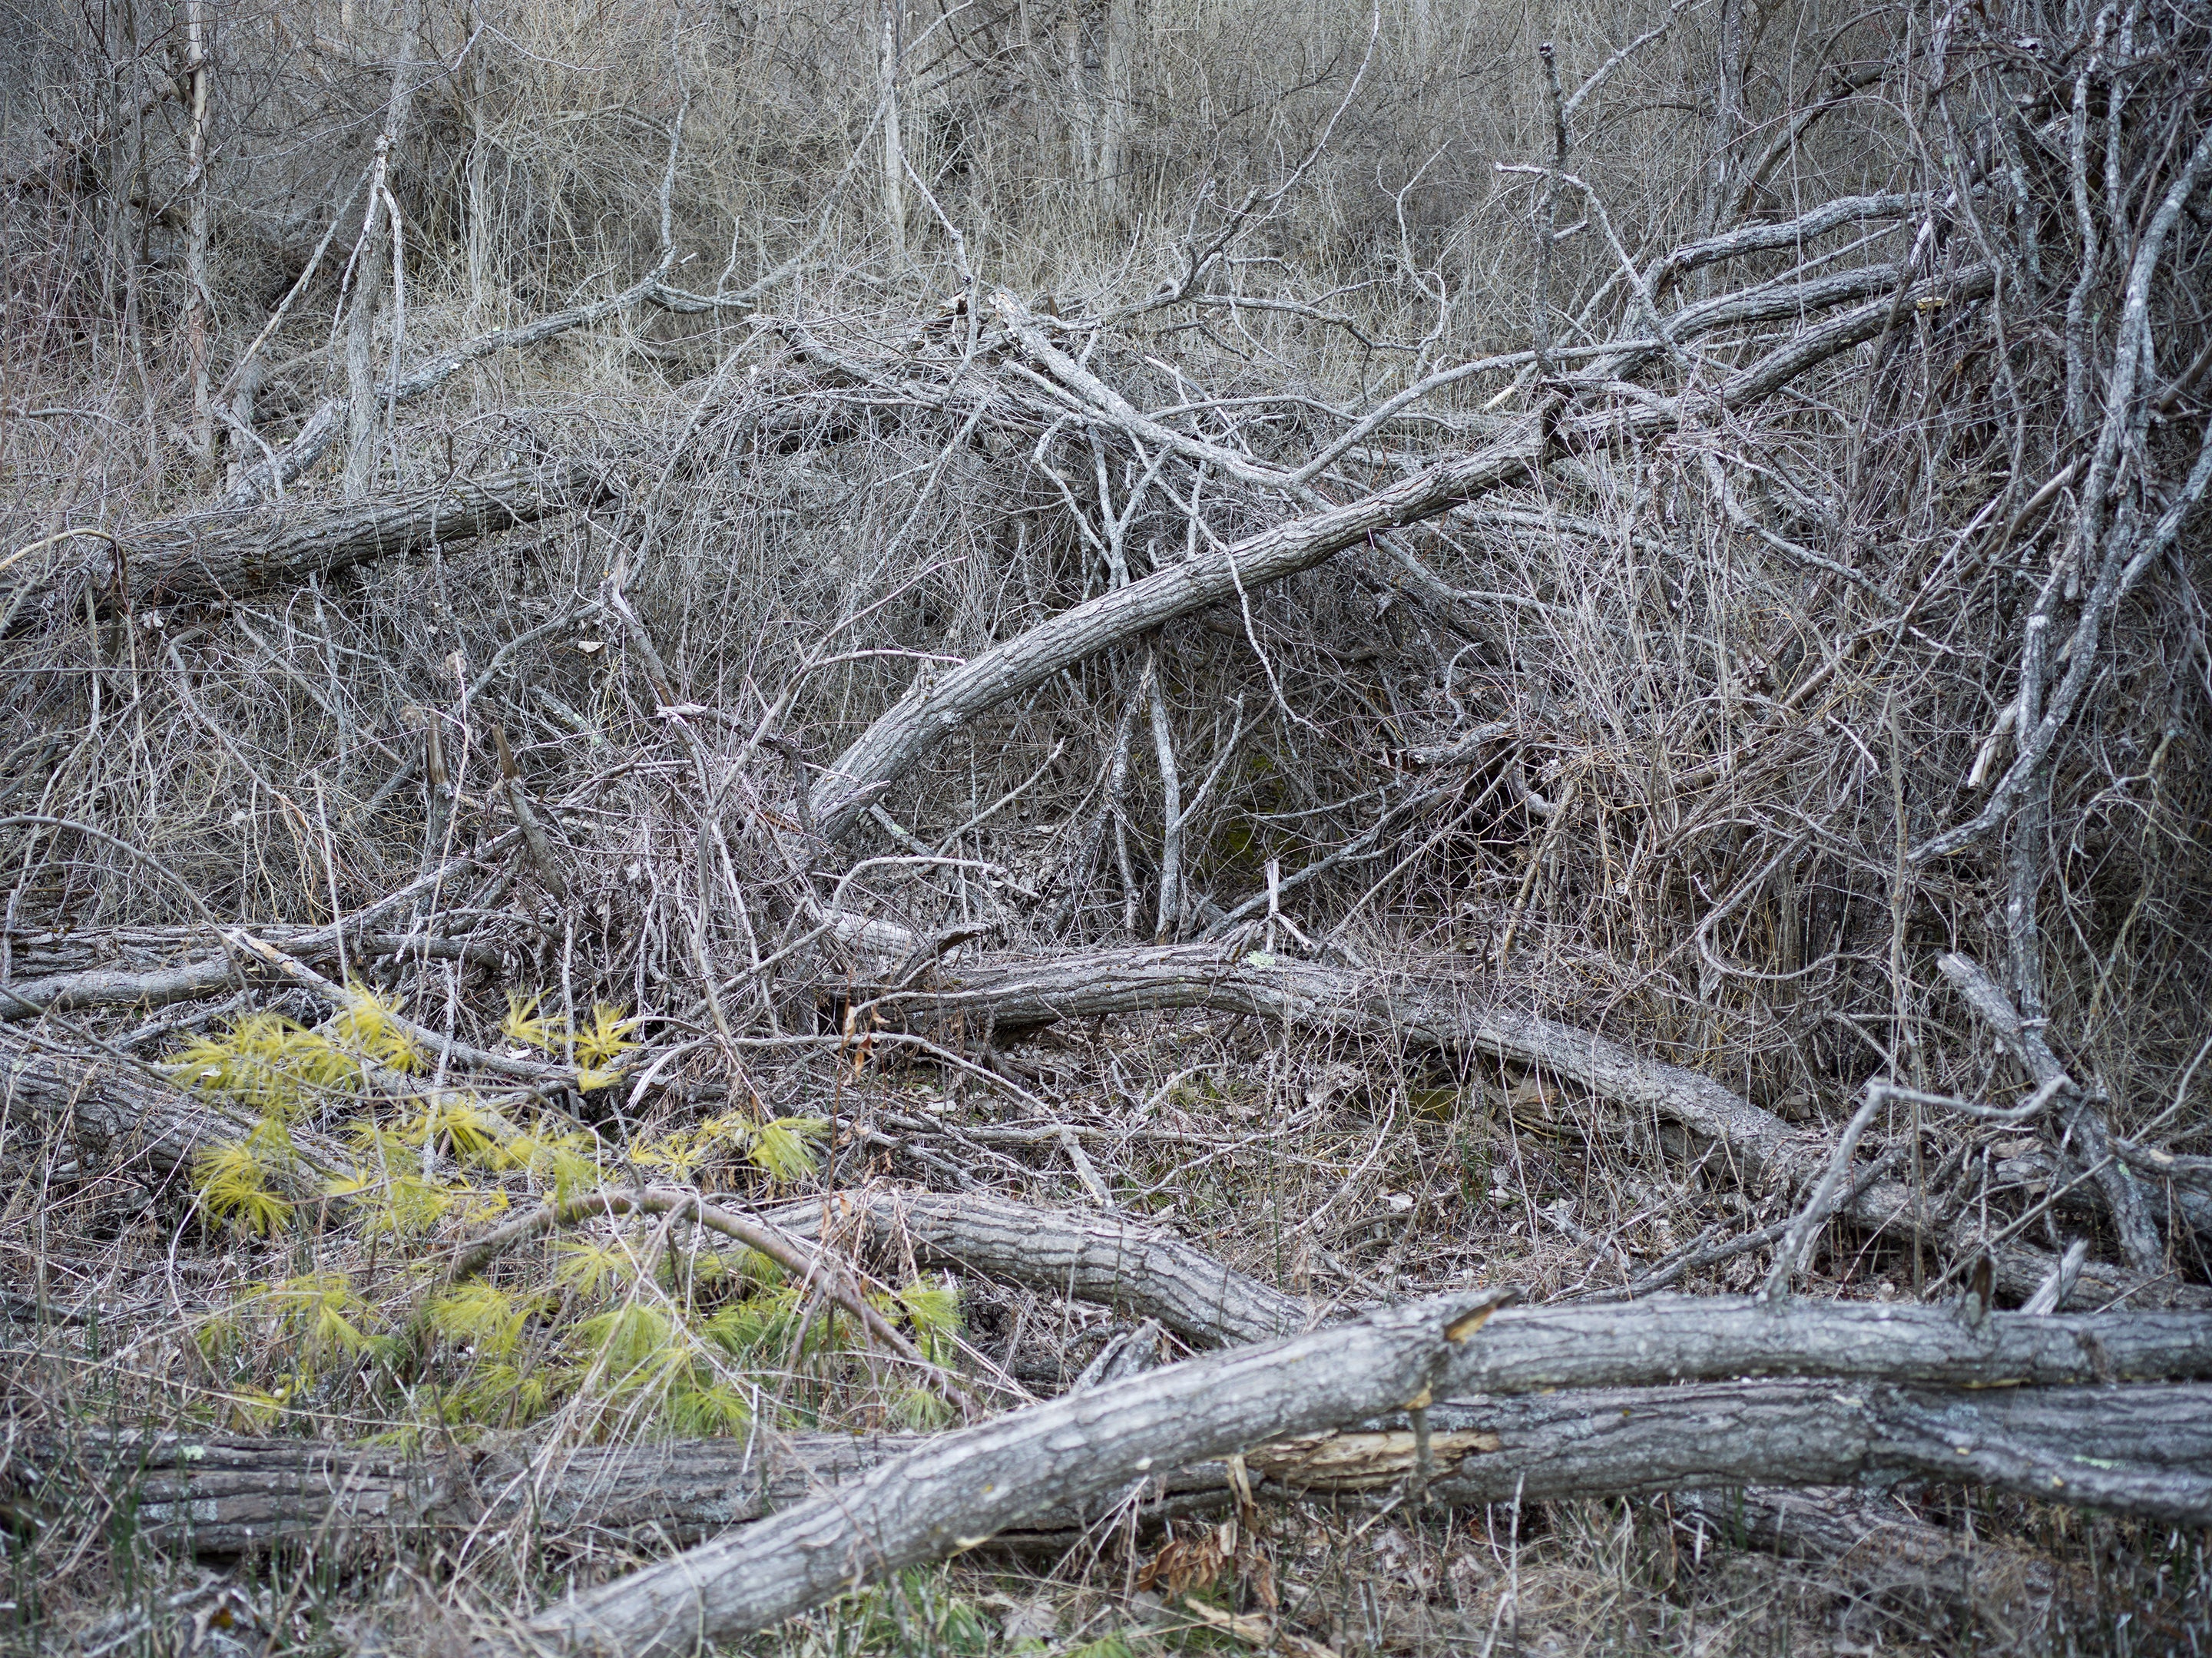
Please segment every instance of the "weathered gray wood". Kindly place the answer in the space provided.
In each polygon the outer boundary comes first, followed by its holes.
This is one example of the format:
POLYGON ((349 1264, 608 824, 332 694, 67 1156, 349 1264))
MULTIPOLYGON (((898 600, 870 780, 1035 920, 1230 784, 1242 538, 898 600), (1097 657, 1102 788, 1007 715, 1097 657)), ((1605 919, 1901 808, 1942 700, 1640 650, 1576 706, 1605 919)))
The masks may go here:
MULTIPOLYGON (((1103 649, 1309 568, 1374 536, 1437 516, 1461 504, 1529 480, 1577 440, 1607 443, 1672 429, 1705 400, 1676 403, 1654 397, 1627 408, 1563 419, 1553 407, 1512 422, 1473 453, 1449 457, 1352 503, 1311 512, 1150 574, 1058 614, 946 673, 920 679, 827 769, 812 793, 812 817, 818 832, 833 841, 847 832, 885 786, 908 773, 946 733, 1103 649)), ((1765 398, 1819 364, 1887 330, 1899 312, 1899 300, 1887 295, 1806 328, 1783 346, 1735 372, 1716 392, 1713 402, 1734 410, 1765 398)), ((1901 299, 1964 299, 1989 292, 1992 271, 1977 267, 1902 290, 1901 299)), ((1858 295, 1847 283, 1837 299, 1858 295)))
MULTIPOLYGON (((136 1154, 159 1172, 187 1167, 201 1149, 243 1138, 256 1126, 254 1118, 176 1089, 150 1072, 100 1054, 88 1054, 17 1029, 0 1027, 0 1121, 12 1135, 42 1120, 66 1132, 76 1144, 79 1167, 136 1154)), ((328 1173, 341 1165, 337 1149, 311 1131, 296 1127, 291 1136, 295 1153, 308 1166, 328 1173)))
MULTIPOLYGON (((1747 1382, 1440 1403, 1431 1409, 1431 1501, 1473 1503, 1691 1490, 1711 1513, 1713 1485, 1830 1485, 1914 1474, 2202 1523, 2212 1512, 2212 1387, 2055 1388, 1960 1393, 1893 1387, 1841 1389, 1826 1383, 1747 1382)), ((519 1439, 426 1456, 299 1440, 172 1433, 100 1436, 23 1445, 8 1465, 8 1485, 33 1508, 94 1485, 129 1490, 149 1540, 226 1557, 318 1537, 338 1547, 523 1521, 553 1533, 576 1527, 691 1542, 783 1510, 906 1456, 945 1447, 928 1436, 816 1434, 550 1449, 519 1439)), ((1267 1498, 1358 1497, 1401 1489, 1417 1463, 1414 1435, 1403 1424, 1289 1437, 1243 1453, 1255 1493, 1267 1498)), ((1231 1497, 1229 1470, 1219 1461, 1195 1461, 1034 1511, 994 1536, 1017 1551, 1066 1542, 1128 1497, 1156 1507, 1231 1497)), ((1787 1507, 1777 1489, 1745 1493, 1752 1503, 1787 1507)))
MULTIPOLYGON (((1431 1408, 1431 1501, 1456 1503, 1686 1491, 1692 1510, 1723 1514, 1735 1504, 1804 1514, 1779 1488, 1784 1481, 1815 1487, 1921 1476, 2201 1523, 2212 1513, 2212 1387, 1944 1390, 1886 1386, 1867 1388, 1799 1381, 1725 1382, 1439 1403, 1431 1408), (1714 1486, 1754 1488, 1722 1499, 1714 1486)), ((20 1507, 52 1509, 88 1488, 128 1491, 148 1540, 221 1558, 318 1538, 339 1552, 438 1532, 526 1522, 549 1534, 580 1529, 692 1543, 800 1504, 919 1453, 944 1454, 950 1437, 821 1434, 551 1448, 520 1437, 428 1455, 255 1436, 125 1433, 21 1443, 7 1463, 5 1484, 20 1507)), ((1243 1453, 1254 1494, 1267 1499, 1364 1497, 1403 1491, 1418 1463, 1415 1436, 1404 1423, 1283 1438, 1243 1453)), ((1155 1514, 1229 1501, 1231 1471, 1220 1461, 1192 1460, 1043 1506, 993 1535, 1000 1547, 1021 1551, 1065 1546, 1127 1499, 1155 1514)), ((1852 1533, 1834 1533, 1829 1552, 1851 1546, 1852 1533)))
MULTIPOLYGON (((1638 1113, 1658 1115, 1726 1150, 1729 1166, 1753 1186, 1797 1186, 1824 1170, 1832 1148, 1819 1131, 1796 1128, 1698 1072, 1639 1056, 1622 1043, 1511 1006, 1485 986, 1401 978, 1201 945, 1126 949, 962 969, 936 986, 884 996, 874 1006, 939 1023, 962 1020, 1007 1031, 1035 1028, 1068 1019, 1199 1007, 1423 1050, 1480 1053, 1565 1078, 1638 1113)), ((2002 1291, 2020 1300, 2032 1294, 2057 1264, 2050 1252, 2015 1240, 1991 1242, 1971 1214, 1936 1224, 1902 1182, 1883 1179, 1858 1192, 1844 1212, 1856 1224, 1878 1230, 1915 1233, 1959 1259, 1987 1249, 2002 1291)), ((2092 1261, 2075 1286, 2071 1305, 2105 1305, 2125 1294, 2135 1306, 2212 1307, 2212 1294, 2200 1286, 2092 1261)))
MULTIPOLYGON (((149 1009, 220 994, 240 983, 240 966, 224 956, 202 956, 162 966, 83 965, 0 985, 0 1021, 100 1006, 143 1006, 149 1009)), ((503 965, 498 952, 482 944, 428 935, 348 932, 345 953, 353 961, 416 955, 493 967, 503 965)), ((340 950, 335 929, 276 929, 258 935, 304 961, 336 962, 340 950)), ((204 945, 207 934, 131 928, 109 937, 123 949, 173 949, 187 940, 204 945)), ((33 957, 33 965, 42 965, 40 954, 84 960, 94 941, 63 940, 33 957)))
POLYGON ((944 1267, 1133 1311, 1200 1345, 1227 1345, 1268 1339, 1304 1329, 1313 1321, 1305 1303, 1237 1272, 1170 1234, 1122 1216, 1037 1208, 977 1193, 952 1197, 923 1192, 870 1190, 785 1206, 766 1217, 787 1232, 817 1238, 853 1223, 881 1245, 909 1244, 921 1265, 944 1267))
POLYGON ((612 492, 598 468, 579 462, 511 471, 346 505, 316 502, 287 506, 231 507, 156 521, 127 531, 87 559, 80 568, 99 605, 112 609, 126 592, 133 610, 182 603, 205 603, 289 586, 438 541, 447 545, 595 505, 612 492))
MULTIPOLYGON (((1752 1297, 1668 1295, 1628 1303, 1505 1309, 1494 1315, 1480 1342, 1459 1351, 1444 1376, 1449 1391, 1488 1394, 1758 1376, 1819 1376, 1979 1387, 2212 1378, 2212 1312, 2153 1310, 2038 1316, 2000 1311, 1973 1325, 1952 1307, 1796 1299, 1770 1306, 1752 1297)), ((1103 1304, 1157 1321, 1195 1344, 1228 1345, 1298 1333, 1315 1321, 1305 1303, 1237 1272, 1170 1234, 1127 1217, 1020 1205, 1001 1198, 872 1188, 783 1206, 761 1217, 779 1230, 812 1240, 860 1228, 878 1248, 912 1249, 916 1261, 1103 1304)))
POLYGON ((2101 1507, 2191 1526, 2212 1522, 2212 1385, 2184 1384, 2106 1388, 1939 1389, 1802 1382, 1709 1383, 1672 1390, 1596 1390, 1461 1402, 1431 1411, 1431 1433, 1477 1431, 1496 1441, 1461 1457, 1431 1488, 1437 1501, 1470 1503, 1629 1494, 1717 1485, 1818 1485, 1882 1480, 1906 1474, 1988 1486, 2045 1501, 2101 1507))
POLYGON ((562 1651, 620 1653, 632 1658, 684 1652, 776 1623, 860 1582, 972 1546, 1056 1508, 1097 1499, 1154 1473, 1292 1435, 1333 1429, 1429 1395, 1430 1382, 1449 1351, 1477 1333, 1496 1297, 1491 1293, 1442 1297, 1385 1310, 1329 1330, 1173 1365, 937 1438, 779 1516, 772 1526, 739 1530, 544 1609, 522 1631, 524 1640, 562 1651))

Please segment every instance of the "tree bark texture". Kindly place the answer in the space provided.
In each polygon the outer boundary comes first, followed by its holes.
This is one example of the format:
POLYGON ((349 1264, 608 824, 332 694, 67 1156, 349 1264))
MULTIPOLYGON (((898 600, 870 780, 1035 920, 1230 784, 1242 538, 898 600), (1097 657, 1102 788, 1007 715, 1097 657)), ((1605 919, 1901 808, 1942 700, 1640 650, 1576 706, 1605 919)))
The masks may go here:
POLYGON ((808 1238, 833 1237, 848 1227, 858 1228, 879 1247, 912 1246, 917 1262, 1129 1310, 1201 1345, 1226 1345, 1270 1339, 1306 1329, 1312 1319, 1305 1303, 1239 1272, 1166 1232, 1119 1215, 1036 1208, 978 1193, 951 1197, 930 1193, 869 1190, 787 1206, 769 1217, 779 1229, 808 1238))
MULTIPOLYGON (((318 1539, 342 1550, 506 1523, 678 1540, 720 1538, 701 1571, 728 1561, 775 1558, 768 1533, 803 1533, 832 1557, 929 1532, 943 1553, 982 1539, 945 1526, 980 1504, 1022 1511, 987 1536, 1018 1552, 1070 1546, 1130 1503, 1153 1517, 1229 1503, 1236 1475, 1226 1461, 1197 1457, 1144 1469, 1121 1443, 1115 1416, 1139 1417, 1158 1438, 1154 1389, 1180 1371, 1219 1370, 1216 1363, 1176 1366, 947 1436, 813 1434, 561 1448, 511 1441, 429 1456, 262 1436, 126 1433, 18 1444, 8 1461, 5 1483, 18 1511, 51 1512, 92 1491, 129 1502, 149 1540, 223 1558, 318 1539), (1001 1478, 1046 1495, 988 1491, 1001 1478), (861 1516, 900 1522, 896 1531, 865 1531, 861 1516), (850 1528, 823 1521, 849 1498, 850 1528), (1018 1425, 1053 1412, 1050 1433, 1018 1425), (781 1513, 776 1525, 732 1531, 781 1513)), ((1739 1505, 1802 1515, 1814 1507, 1765 1487, 1885 1484, 1909 1476, 1996 1487, 2044 1500, 2093 1504, 2189 1525, 2212 1523, 2212 1387, 2197 1385, 1960 1390, 1753 1380, 1440 1402, 1429 1407, 1430 1479, 1419 1491, 1419 1438, 1404 1422, 1275 1437, 1209 1429, 1219 1444, 1243 1443, 1243 1471, 1255 1495, 1275 1501, 1413 1496, 1453 1505, 1690 1491, 1692 1509, 1717 1518, 1739 1505)), ((548 1615, 538 1629, 582 1633, 584 1619, 548 1615)), ((1833 1537, 1832 1552, 1865 1543, 1863 1527, 1833 1537)))
MULTIPOLYGON (((254 1127, 254 1120, 210 1103, 173 1087, 148 1071, 116 1062, 105 1056, 88 1057, 10 1028, 0 1027, 0 1119, 14 1128, 27 1117, 45 1120, 75 1140, 80 1169, 132 1155, 143 1156, 152 1168, 161 1173, 188 1166, 199 1151, 214 1143, 242 1139, 254 1127)), ((304 1128, 292 1135, 294 1152, 312 1167, 329 1170, 337 1166, 337 1151, 304 1128)))
MULTIPOLYGON (((144 963, 149 957, 173 954, 187 941, 201 944, 207 934, 155 929, 121 929, 90 938, 74 934, 16 952, 18 964, 55 969, 0 985, 0 1021, 93 1007, 136 1005, 149 1009, 219 994, 241 983, 241 967, 225 955, 196 957, 163 965, 122 965, 114 958, 144 963), (110 965, 92 965, 106 954, 110 965)), ((345 938, 347 954, 352 961, 416 955, 497 968, 503 964, 496 951, 463 941, 419 934, 351 932, 345 938)), ((338 959, 337 933, 328 927, 265 929, 256 934, 300 959, 333 963, 338 959)))
MULTIPOLYGON (((1211 945, 1128 949, 966 969, 934 987, 885 996, 878 1005, 941 1023, 957 1019, 1003 1030, 1036 1028, 1064 1020, 1197 1007, 1443 1053, 1476 1052, 1567 1079, 1630 1110, 1662 1118, 1725 1148, 1731 1165, 1749 1185, 1801 1185, 1823 1172, 1832 1148, 1819 1130, 1799 1130, 1696 1071, 1640 1057, 1620 1042, 1506 1005, 1480 986, 1403 980, 1259 954, 1233 956, 1211 945)), ((1873 1230, 1917 1232, 1960 1257, 1988 1248, 2001 1291, 2021 1299, 2033 1293, 2057 1264, 2051 1253, 2015 1240, 1990 1243, 1966 1216, 1939 1226, 1901 1182, 1884 1179, 1857 1193, 1843 1213, 1873 1230)), ((2072 1305, 2103 1305, 2125 1294, 2137 1305, 2212 1306, 2212 1292, 2093 1261, 2075 1286, 2072 1305)))
POLYGON ((1435 1375, 1454 1347, 1474 1339, 1496 1296, 1460 1294, 1395 1307, 1326 1331, 1167 1367, 932 1440, 864 1475, 785 1512, 773 1526, 738 1531, 546 1608, 518 1632, 523 1643, 561 1651, 621 1653, 633 1658, 685 1652, 772 1625, 883 1573, 966 1549, 1059 1507, 1095 1501, 1160 1471, 1297 1434, 1329 1430, 1411 1401, 1426 1402, 1435 1375))
MULTIPOLYGON (((1481 1342, 1456 1350, 1441 1385, 1453 1393, 1501 1394, 1556 1388, 1631 1386, 1747 1376, 1822 1376, 1968 1387, 2034 1386, 2212 1377, 2212 1313, 2148 1310, 2049 1316, 1998 1311, 1972 1319, 1969 1307, 1664 1294, 1634 1302, 1504 1309, 1492 1317, 1481 1342)), ((1107 1305, 1159 1323, 1198 1345, 1231 1345, 1299 1333, 1315 1321, 1306 1303, 1237 1272, 1167 1232, 1123 1216, 1036 1207, 991 1197, 870 1189, 785 1206, 762 1217, 780 1230, 815 1241, 856 1228, 888 1252, 910 1248, 916 1262, 1107 1305)))
MULTIPOLYGON (((1610 443, 1674 429, 1691 411, 1691 404, 1653 398, 1628 411, 1563 419, 1555 405, 1506 424, 1471 454, 1447 458, 1351 503, 1310 513, 1153 573, 1061 612, 933 680, 922 677, 827 769, 812 793, 812 816, 819 832, 833 841, 849 830, 871 803, 954 729, 1111 646, 1309 568, 1378 534, 1428 519, 1470 501, 1525 482, 1582 443, 1610 443)), ((1821 362, 1888 330, 1903 304, 1922 298, 1960 301, 1990 292, 1994 275, 1985 265, 1921 283, 1807 327, 1781 348, 1733 373, 1715 394, 1717 403, 1733 410, 1765 397, 1821 362)), ((1106 424, 1122 423, 1111 409, 1086 411, 1106 424)))
POLYGON ((216 602, 260 591, 289 586, 435 542, 449 544, 591 507, 610 497, 612 489, 593 466, 574 462, 459 480, 434 490, 388 495, 350 505, 238 507, 157 521, 125 533, 82 567, 100 607, 112 612, 171 604, 216 602))

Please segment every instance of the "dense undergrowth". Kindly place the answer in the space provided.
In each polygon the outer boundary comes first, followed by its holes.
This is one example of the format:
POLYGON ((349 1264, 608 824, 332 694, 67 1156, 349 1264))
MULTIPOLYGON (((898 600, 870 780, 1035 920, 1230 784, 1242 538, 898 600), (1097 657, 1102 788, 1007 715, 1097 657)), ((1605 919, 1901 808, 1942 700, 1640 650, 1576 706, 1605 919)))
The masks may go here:
MULTIPOLYGON (((1945 1218, 2191 1289, 2210 1279, 2201 1234, 2168 1202, 2146 1250, 2075 1165, 2072 1128, 1961 1114, 2036 1096, 1937 966, 1954 950, 1986 963, 2117 1135, 2185 1160, 2208 1145, 2212 656, 2205 624, 2206 186, 2179 187, 2209 120, 2202 9, 2163 3, 1320 7, 1256 3, 600 5, 186 0, 0 12, 1 981, 163 969, 227 949, 218 927, 303 936, 406 890, 313 996, 265 975, 177 1002, 89 1004, 9 1028, 190 1090, 242 1122, 168 1171, 5 1116, 9 1434, 64 1437, 143 1427, 560 1458, 573 1447, 927 1430, 1064 1390, 1127 1327, 1105 1309, 830 1237, 815 1276, 706 1224, 871 1186, 967 1190, 1144 1215, 1328 1315, 1450 1284, 1510 1282, 1533 1301, 1757 1287, 1802 1193, 1742 1182, 1714 1147, 1542 1069, 1174 1012, 1002 1033, 986 1013, 908 1020, 899 1001, 981 963, 1176 941, 1463 987, 1689 1065, 1809 1136, 1832 1136, 1875 1078, 1905 1086, 1865 1144, 1945 1218), (1055 616, 1492 444, 1525 419, 1570 432, 1556 465, 1090 653, 945 732, 834 841, 816 833, 814 799, 878 720, 1055 616), (261 495, 301 516, 544 462, 587 464, 597 505, 205 603, 131 598, 131 573, 341 405, 328 457, 261 495), (664 289, 399 395, 403 377, 469 340, 622 294, 657 271, 664 289), (1881 329, 1754 399, 1711 393, 1844 311, 1887 301, 1881 329), (538 1215, 544 1225, 466 1272, 468 1244, 538 1215)), ((1973 1570, 1801 1559, 1649 1499, 1434 1513, 1310 1505, 1104 1538, 1062 1558, 911 1570, 752 1641, 759 1655, 1231 1652, 2196 1651, 2209 1627, 2202 1534, 1910 1484, 1896 1509, 1987 1555, 1973 1570)), ((3 1643, 24 1652, 439 1651, 667 1550, 665 1538, 525 1525, 205 1565, 138 1528, 128 1484, 10 1496, 3 1643)), ((1806 1263, 1820 1293, 1901 1302, 1957 1294, 1976 1262, 1839 1223, 1806 1263)))

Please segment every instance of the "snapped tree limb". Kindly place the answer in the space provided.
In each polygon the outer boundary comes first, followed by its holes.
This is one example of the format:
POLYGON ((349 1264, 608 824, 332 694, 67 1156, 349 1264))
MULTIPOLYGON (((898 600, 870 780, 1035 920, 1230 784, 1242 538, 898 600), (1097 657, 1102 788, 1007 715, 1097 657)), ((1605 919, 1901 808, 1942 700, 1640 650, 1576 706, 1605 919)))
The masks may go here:
POLYGON ((1057 1507, 1096 1500, 1153 1473, 1297 1434, 1328 1430, 1407 1404, 1426 1404, 1436 1374, 1455 1348, 1469 1340, 1506 1295, 1489 1291, 1432 1297, 1322 1332, 1167 1367, 935 1439, 781 1515, 773 1526, 738 1531, 546 1608, 519 1631, 520 1644, 574 1652, 617 1652, 636 1658, 684 1652, 764 1627, 886 1572, 971 1546, 1057 1507))
MULTIPOLYGON (((878 1005, 939 1021, 963 1018, 1006 1029, 1154 1010, 1202 1008, 1443 1053, 1478 1052, 1566 1078, 1612 1102, 1664 1118, 1724 1148, 1739 1175, 1753 1185, 1802 1183, 1823 1171, 1830 1148, 1817 1133, 1799 1130, 1696 1071, 1644 1058, 1613 1040, 1510 1007, 1465 985, 1401 980, 1262 955, 1232 956, 1212 946, 1170 946, 1112 950, 968 969, 943 986, 884 996, 878 1005)), ((1855 1193, 1843 1212, 1872 1230, 1917 1232, 1961 1258, 1987 1248, 2002 1291, 2020 1299, 2033 1294, 2058 1264, 2048 1252, 2015 1240, 1986 1237, 1966 1214, 1939 1225, 1901 1182, 1883 1180, 1855 1193)), ((2124 1294, 2136 1305, 2212 1306, 2202 1288, 2093 1262, 2073 1292, 2081 1304, 2102 1304, 2124 1294)))

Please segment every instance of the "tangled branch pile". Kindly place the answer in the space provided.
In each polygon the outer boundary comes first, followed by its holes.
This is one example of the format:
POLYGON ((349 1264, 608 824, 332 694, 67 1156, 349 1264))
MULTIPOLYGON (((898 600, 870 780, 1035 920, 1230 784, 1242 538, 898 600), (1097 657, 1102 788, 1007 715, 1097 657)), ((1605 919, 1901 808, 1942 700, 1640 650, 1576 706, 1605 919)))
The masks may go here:
POLYGON ((913 1568, 989 1540, 1087 1573, 1069 1643, 1451 1641, 1549 1614, 1522 1569, 1522 1506, 1644 1641, 1696 1643, 1700 1607, 1784 1648, 1793 1632, 1680 1566, 1673 1527, 1812 1556, 1820 1616, 1966 1619, 2032 1582, 2037 1611, 2002 1640, 2106 1634, 2063 1547, 2021 1546, 2007 1588, 1960 1553, 1957 1487, 2020 1540, 2074 1506, 2102 1511, 2099 1585, 2174 1632, 2212 1619, 2200 1538, 2212 1518, 2211 1089, 2212 644, 2207 635, 2212 18, 2186 4, 1631 5, 1599 15, 1148 3, 561 7, 189 0, 97 14, 20 7, 6 24, 0 634, 10 677, 0 820, 13 1639, 363 1641, 367 1603, 406 1582, 443 1640, 644 1652, 732 1640, 1018 1645, 913 1568), (1400 1625, 1318 1588, 1373 1575, 1375 1508, 1436 1540, 1400 1625), (890 1598, 782 1621, 882 1577, 890 1598))

